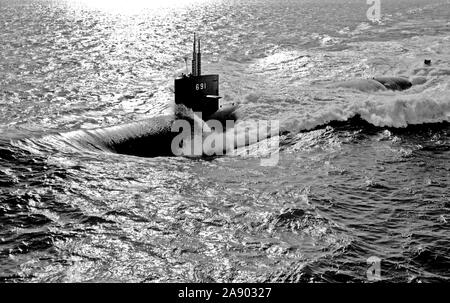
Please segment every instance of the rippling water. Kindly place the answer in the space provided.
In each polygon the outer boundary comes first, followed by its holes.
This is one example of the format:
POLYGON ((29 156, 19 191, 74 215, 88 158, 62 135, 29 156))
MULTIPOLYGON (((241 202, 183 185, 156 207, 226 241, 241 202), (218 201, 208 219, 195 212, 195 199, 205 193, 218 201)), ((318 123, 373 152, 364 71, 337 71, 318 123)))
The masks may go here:
POLYGON ((377 24, 366 19, 366 0, 165 1, 158 5, 141 1, 78 1, 0 0, 0 272, 0 280, 7 281, 263 282, 366 282, 367 259, 373 255, 381 259, 381 279, 394 282, 449 281, 449 231, 450 115, 450 1, 381 0, 382 18, 377 24), (251 149, 238 156, 196 160, 179 157, 144 158, 72 148, 53 134, 117 124, 171 112, 174 74, 183 67, 183 56, 190 52, 193 31, 202 35, 204 72, 220 73, 223 100, 241 103, 242 120, 278 119, 286 132, 280 138, 280 164, 265 168, 251 149), (325 88, 332 81, 377 75, 401 75, 422 83, 404 92, 365 93, 347 89, 325 88), (432 66, 423 66, 423 59, 432 59, 432 66))

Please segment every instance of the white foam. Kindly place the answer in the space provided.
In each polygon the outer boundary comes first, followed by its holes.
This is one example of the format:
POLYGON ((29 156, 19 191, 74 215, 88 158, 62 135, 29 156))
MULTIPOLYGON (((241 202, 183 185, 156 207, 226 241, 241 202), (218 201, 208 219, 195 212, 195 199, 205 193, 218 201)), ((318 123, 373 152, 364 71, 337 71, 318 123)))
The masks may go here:
POLYGON ((282 128, 291 131, 309 130, 318 126, 325 125, 332 121, 344 121, 356 115, 360 115, 362 119, 376 126, 383 127, 392 127, 401 128, 410 125, 429 123, 438 123, 446 121, 450 121, 450 95, 448 89, 442 87, 441 89, 429 90, 414 94, 396 94, 398 93, 372 95, 362 94, 356 95, 347 103, 343 102, 322 108, 315 112, 300 114, 294 117, 287 117, 282 124, 282 128))

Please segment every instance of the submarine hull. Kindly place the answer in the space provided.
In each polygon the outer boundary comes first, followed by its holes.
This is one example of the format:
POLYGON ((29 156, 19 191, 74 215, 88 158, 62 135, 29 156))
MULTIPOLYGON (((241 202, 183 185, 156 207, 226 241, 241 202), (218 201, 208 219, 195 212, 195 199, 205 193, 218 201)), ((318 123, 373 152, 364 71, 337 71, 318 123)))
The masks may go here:
POLYGON ((145 157, 172 156, 171 145, 172 140, 177 133, 171 131, 171 126, 175 120, 173 116, 160 116, 121 125, 107 127, 88 130, 79 130, 61 134, 65 140, 80 148, 95 151, 100 151, 131 155, 145 157))
POLYGON ((412 87, 412 83, 407 79, 400 77, 375 77, 371 79, 358 79, 346 81, 335 83, 328 86, 333 88, 338 87, 356 89, 365 92, 382 91, 387 90, 402 91, 408 89, 412 87))
POLYGON ((193 112, 180 111, 175 115, 169 115, 159 116, 120 125, 105 127, 88 130, 78 130, 59 134, 65 139, 63 140, 82 150, 109 152, 144 157, 175 156, 172 146, 173 139, 183 130, 176 131, 172 131, 172 125, 177 120, 185 120, 189 122, 192 130, 194 124, 199 124, 200 129, 210 120, 218 120, 223 124, 225 130, 226 121, 237 121, 237 106, 226 107, 216 112, 205 121, 193 117, 193 112))

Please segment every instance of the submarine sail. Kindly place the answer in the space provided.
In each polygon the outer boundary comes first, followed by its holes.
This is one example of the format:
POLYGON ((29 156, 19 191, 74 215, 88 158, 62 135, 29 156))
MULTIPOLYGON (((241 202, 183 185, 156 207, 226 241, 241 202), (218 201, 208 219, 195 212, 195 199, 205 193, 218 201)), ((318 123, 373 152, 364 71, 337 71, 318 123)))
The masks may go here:
POLYGON ((203 117, 206 118, 219 110, 219 99, 221 98, 219 95, 219 75, 215 74, 205 75, 201 75, 201 49, 200 51, 201 44, 200 39, 194 34, 192 69, 191 73, 188 75, 183 75, 181 78, 175 79, 175 104, 182 104, 196 112, 201 112, 203 117))

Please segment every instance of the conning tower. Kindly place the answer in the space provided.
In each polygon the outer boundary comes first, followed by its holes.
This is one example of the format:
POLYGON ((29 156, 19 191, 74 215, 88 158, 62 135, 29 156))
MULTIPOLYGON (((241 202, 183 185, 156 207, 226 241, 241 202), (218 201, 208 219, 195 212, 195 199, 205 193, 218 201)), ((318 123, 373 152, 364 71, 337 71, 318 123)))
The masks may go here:
POLYGON ((219 75, 215 74, 211 75, 201 75, 201 49, 200 51, 201 43, 194 33, 192 69, 190 75, 184 75, 180 78, 175 79, 175 104, 183 104, 187 107, 192 109, 195 112, 201 112, 204 119, 216 112, 219 108, 219 99, 221 98, 219 95, 219 75))

